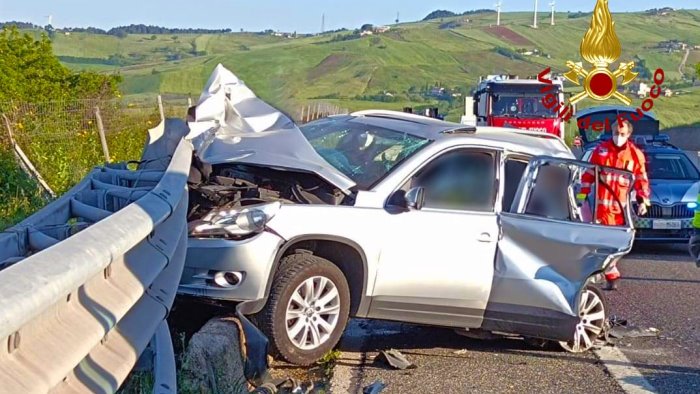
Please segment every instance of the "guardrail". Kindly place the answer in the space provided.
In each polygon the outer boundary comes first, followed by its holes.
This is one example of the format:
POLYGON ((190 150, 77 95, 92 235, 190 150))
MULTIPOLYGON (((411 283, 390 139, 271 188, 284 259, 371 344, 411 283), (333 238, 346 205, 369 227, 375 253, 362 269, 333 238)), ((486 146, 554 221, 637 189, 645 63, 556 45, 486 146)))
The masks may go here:
POLYGON ((141 162, 136 170, 128 170, 126 163, 96 168, 68 193, 16 226, 0 234, 0 393, 47 393, 76 392, 113 393, 119 388, 149 343, 154 357, 155 393, 176 393, 175 365, 166 317, 172 305, 183 268, 187 241, 186 213, 188 202, 186 187, 192 152, 192 145, 183 139, 187 129, 185 122, 169 119, 152 130, 141 162))

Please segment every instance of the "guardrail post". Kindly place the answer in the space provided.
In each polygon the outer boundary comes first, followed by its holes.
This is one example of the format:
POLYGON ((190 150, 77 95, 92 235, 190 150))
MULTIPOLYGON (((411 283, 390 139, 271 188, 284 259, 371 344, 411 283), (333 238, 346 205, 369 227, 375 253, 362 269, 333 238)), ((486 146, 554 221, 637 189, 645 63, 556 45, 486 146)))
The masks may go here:
POLYGON ((94 109, 96 120, 98 128, 98 132, 106 163, 107 162, 111 162, 110 157, 108 146, 107 142, 103 123, 100 111, 98 106, 95 106, 94 109))
POLYGON ((56 194, 54 192, 46 182, 14 139, 12 128, 9 120, 5 114, 2 114, 9 138, 12 149, 17 160, 21 168, 31 177, 35 179, 51 198, 56 198, 56 194))
POLYGON ((160 115, 161 119, 161 121, 164 121, 165 119, 164 109, 161 95, 158 95, 157 97, 157 101, 160 115))

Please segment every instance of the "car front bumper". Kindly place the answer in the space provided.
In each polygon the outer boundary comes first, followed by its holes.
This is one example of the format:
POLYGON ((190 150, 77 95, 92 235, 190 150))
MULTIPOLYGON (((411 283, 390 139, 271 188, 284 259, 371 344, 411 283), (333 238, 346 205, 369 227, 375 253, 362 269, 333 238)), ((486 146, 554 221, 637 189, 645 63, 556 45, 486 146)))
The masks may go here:
POLYGON ((678 219, 653 219, 634 217, 634 226, 636 230, 636 234, 635 241, 675 243, 687 243, 693 233, 692 218, 678 219), (669 226, 670 223, 674 226, 669 226))
POLYGON ((258 301, 264 299, 266 295, 266 287, 268 283, 276 254, 284 240, 278 236, 268 232, 264 232, 251 238, 239 241, 220 239, 207 239, 189 238, 185 266, 178 290, 179 294, 229 301, 258 301), (217 272, 232 272, 240 275, 240 280, 236 285, 223 287, 216 284, 214 278, 217 272))

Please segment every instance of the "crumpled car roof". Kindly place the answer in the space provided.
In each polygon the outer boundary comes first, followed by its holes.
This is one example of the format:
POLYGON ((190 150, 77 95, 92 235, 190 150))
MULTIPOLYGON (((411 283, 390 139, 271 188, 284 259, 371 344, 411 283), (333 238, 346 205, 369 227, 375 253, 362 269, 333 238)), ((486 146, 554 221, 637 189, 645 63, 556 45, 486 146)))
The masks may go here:
POLYGON ((235 75, 219 63, 210 77, 196 107, 195 120, 188 123, 190 131, 187 137, 193 144, 199 159, 208 164, 239 163, 268 166, 274 168, 312 172, 346 193, 355 186, 355 182, 333 167, 318 154, 291 119, 280 111, 260 99, 235 75))

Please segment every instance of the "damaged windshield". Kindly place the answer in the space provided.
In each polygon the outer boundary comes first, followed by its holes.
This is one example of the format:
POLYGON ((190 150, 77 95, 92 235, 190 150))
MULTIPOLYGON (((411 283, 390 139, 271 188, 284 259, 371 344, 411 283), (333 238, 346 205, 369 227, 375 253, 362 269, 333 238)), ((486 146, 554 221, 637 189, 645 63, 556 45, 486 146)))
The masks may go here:
POLYGON ((388 129, 351 122, 346 119, 334 119, 330 118, 317 122, 312 122, 299 128, 316 151, 331 165, 354 181, 360 189, 367 189, 371 187, 394 169, 397 165, 430 142, 429 140, 405 133, 388 129))

